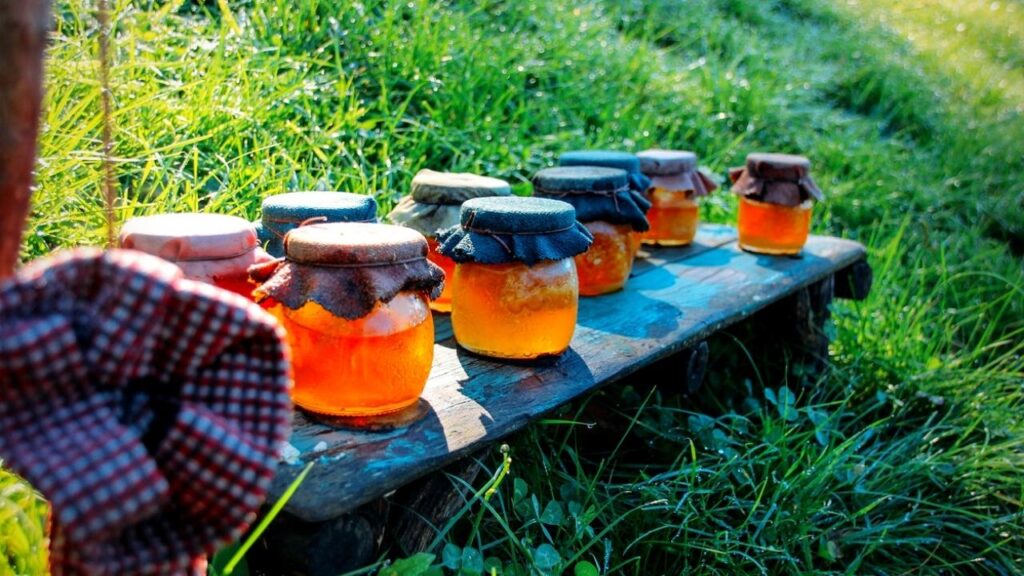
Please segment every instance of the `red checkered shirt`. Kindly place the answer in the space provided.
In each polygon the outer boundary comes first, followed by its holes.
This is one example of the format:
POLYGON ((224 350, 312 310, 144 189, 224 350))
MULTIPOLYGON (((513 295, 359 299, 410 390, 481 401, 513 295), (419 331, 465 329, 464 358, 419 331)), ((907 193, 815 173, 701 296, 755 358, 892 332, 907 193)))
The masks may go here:
POLYGON ((0 283, 0 457, 50 499, 54 516, 51 550, 53 575, 195 574, 204 556, 237 538, 253 519, 272 480, 277 453, 288 432, 291 412, 287 353, 278 324, 258 306, 240 296, 183 278, 176 266, 136 251, 76 250, 27 266, 12 280, 0 283))

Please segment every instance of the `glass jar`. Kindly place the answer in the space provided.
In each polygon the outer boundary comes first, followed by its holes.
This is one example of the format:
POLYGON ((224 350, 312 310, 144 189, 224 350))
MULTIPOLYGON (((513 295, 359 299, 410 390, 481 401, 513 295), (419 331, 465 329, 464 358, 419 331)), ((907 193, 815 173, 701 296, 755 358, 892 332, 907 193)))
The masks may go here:
POLYGON ((706 195, 718 187, 713 181, 697 169, 697 158, 694 153, 687 151, 663 150, 647 150, 638 154, 642 170, 651 180, 648 196, 653 208, 647 213, 651 228, 644 235, 644 243, 667 246, 691 245, 697 233, 700 219, 698 198, 706 195))
POLYGON ((774 255, 789 255, 798 254, 806 243, 809 233, 813 203, 809 200, 797 206, 789 206, 760 202, 744 196, 739 202, 738 217, 738 242, 741 248, 753 252, 774 255))
POLYGON ((564 166, 540 170, 533 180, 535 196, 564 200, 575 207, 577 216, 595 238, 589 249, 576 257, 581 296, 595 296, 621 290, 628 280, 639 245, 637 233, 647 230, 648 224, 643 212, 650 206, 640 193, 629 189, 627 172, 619 169, 589 166, 564 166))
POLYGON ((287 233, 285 240, 286 260, 268 273, 255 272, 262 284, 255 291, 258 301, 281 321, 291 348, 294 380, 293 401, 302 408, 322 414, 347 417, 379 415, 397 411, 415 403, 424 389, 433 362, 434 326, 428 301, 440 293, 444 273, 427 260, 427 240, 414 230, 380 224, 333 223, 304 226, 287 233))
POLYGON ((575 263, 571 257, 558 260, 541 262, 531 266, 519 262, 503 264, 466 263, 457 265, 452 284, 458 307, 452 316, 453 328, 460 345, 470 351, 487 356, 514 359, 529 359, 562 353, 569 346, 575 327, 578 311, 578 278, 575 263))
MULTIPOLYGON (((465 173, 438 172, 430 170, 421 170, 412 178, 410 195, 403 198, 388 215, 388 220, 392 223, 414 229, 427 237, 430 248, 428 258, 444 270, 447 278, 452 278, 456 262, 437 252, 437 232, 459 225, 460 209, 463 202, 473 198, 511 195, 511 189, 508 183, 500 179, 465 173)), ((431 303, 431 309, 440 312, 450 312, 452 299, 451 282, 447 282, 441 295, 431 303)))
POLYGON ((255 224, 259 240, 265 244, 267 252, 276 257, 282 257, 284 253, 283 239, 288 232, 306 222, 312 221, 330 223, 377 223, 377 202, 370 196, 339 192, 293 192, 267 196, 262 203, 261 220, 255 224))
POLYGON ((806 157, 780 154, 756 153, 748 155, 745 167, 730 171, 734 192, 741 196, 738 214, 738 243, 741 248, 752 252, 773 255, 794 255, 801 251, 808 237, 814 200, 823 200, 823 195, 809 174, 810 162, 806 157))
POLYGON ((248 267, 274 260, 259 245, 255 229, 251 223, 239 217, 204 213, 181 213, 177 214, 163 214, 133 218, 124 223, 118 243, 123 248, 136 250, 160 257, 177 265, 187 278, 214 285, 226 290, 251 298, 253 286, 247 274, 248 267))
POLYGON ((431 237, 427 239, 428 243, 428 259, 443 270, 445 275, 446 281, 441 295, 435 300, 430 303, 430 308, 438 312, 447 313, 451 311, 452 296, 451 279, 454 275, 456 263, 451 259, 438 252, 439 245, 436 237, 431 237))
POLYGON ((579 287, 574 256, 586 250, 592 237, 576 219, 575 211, 569 203, 552 200, 509 196, 478 198, 466 201, 462 206, 460 226, 440 233, 440 252, 457 262, 452 281, 452 325, 456 341, 465 349, 486 356, 509 359, 530 359, 563 353, 569 346, 577 320, 579 287))

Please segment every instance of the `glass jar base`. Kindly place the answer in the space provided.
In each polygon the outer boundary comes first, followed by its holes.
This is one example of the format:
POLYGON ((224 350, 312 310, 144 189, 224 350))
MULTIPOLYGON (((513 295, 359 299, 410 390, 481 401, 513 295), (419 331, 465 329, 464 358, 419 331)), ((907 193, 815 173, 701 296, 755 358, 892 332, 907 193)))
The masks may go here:
POLYGON ((774 247, 765 247, 747 244, 740 242, 738 244, 741 249, 748 252, 767 255, 791 256, 801 254, 803 247, 790 248, 774 247))
POLYGON ((596 286, 591 285, 585 287, 581 285, 580 290, 580 297, 592 297, 605 295, 624 290, 625 282, 608 285, 596 286))
POLYGON ((526 361, 559 356, 566 351, 568 347, 558 351, 548 351, 524 353, 509 353, 498 351, 488 350, 471 347, 460 343, 459 346, 467 351, 480 356, 506 360, 519 360, 526 361))
POLYGON ((645 245, 668 247, 677 247, 688 246, 693 243, 693 239, 685 240, 659 239, 648 239, 644 238, 643 243, 645 245))
POLYGON ((319 414, 330 416, 343 417, 356 417, 379 416, 395 413, 414 405, 419 399, 418 395, 417 397, 400 402, 380 406, 360 408, 338 408, 310 402, 305 402, 298 398, 292 397, 295 404, 305 410, 319 414))

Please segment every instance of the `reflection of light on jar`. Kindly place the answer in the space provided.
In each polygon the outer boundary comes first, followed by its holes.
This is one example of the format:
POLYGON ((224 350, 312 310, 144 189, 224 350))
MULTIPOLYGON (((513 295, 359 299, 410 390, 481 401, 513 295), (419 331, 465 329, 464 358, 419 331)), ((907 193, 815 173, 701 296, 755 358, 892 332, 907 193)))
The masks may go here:
POLYGON ((822 200, 822 193, 809 175, 810 162, 806 157, 780 154, 755 153, 748 155, 745 167, 730 171, 734 192, 741 196, 737 220, 739 247, 752 252, 776 255, 793 255, 801 251, 808 237, 814 200, 822 200))
POLYGON ((563 166, 539 171, 533 179, 535 196, 561 199, 576 207, 578 217, 595 238, 589 249, 575 258, 579 277, 580 295, 594 296, 621 290, 628 280, 639 245, 638 232, 646 230, 648 224, 643 212, 650 206, 641 194, 629 188, 628 173, 621 169, 589 166, 563 166))
POLYGON ((370 416, 396 411, 415 403, 425 386, 433 361, 434 327, 428 299, 441 286, 442 272, 427 260, 427 241, 416 231, 380 224, 324 224, 296 228, 285 239, 286 261, 271 272, 256 292, 259 301, 282 321, 291 348, 294 380, 293 399, 297 405, 314 412, 340 416, 370 416))
POLYGON ((452 279, 452 325, 455 337, 460 346, 475 353, 499 358, 526 359, 559 354, 568 348, 575 329, 578 309, 579 282, 573 256, 587 249, 591 240, 585 229, 577 222, 574 207, 564 202, 537 198, 492 197, 467 200, 462 207, 461 226, 441 234, 441 252, 458 262, 452 279))
POLYGON ((139 250, 162 258, 177 265, 187 278, 214 285, 250 298, 254 286, 249 280, 247 271, 250 266, 273 260, 259 245, 253 224, 239 217, 204 213, 182 213, 177 214, 164 214, 134 218, 127 221, 122 228, 119 244, 122 248, 139 250))
POLYGON ((717 186, 713 181, 697 169, 697 157, 693 152, 670 150, 647 150, 638 154, 643 172, 652 180, 648 197, 653 205, 647 215, 651 227, 644 235, 645 243, 669 246, 687 245, 693 242, 699 226, 699 208, 697 199, 713 191, 717 186))
POLYGON ((447 280, 442 294, 430 304, 431 309, 440 312, 450 312, 452 299, 451 280, 455 267, 455 262, 437 251, 438 245, 436 238, 438 232, 459 225, 460 209, 463 202, 473 198, 511 195, 511 188, 505 180, 466 173, 456 173, 421 170, 412 179, 410 194, 402 199, 388 215, 388 222, 418 231, 428 239, 429 247, 428 258, 444 270, 447 280))

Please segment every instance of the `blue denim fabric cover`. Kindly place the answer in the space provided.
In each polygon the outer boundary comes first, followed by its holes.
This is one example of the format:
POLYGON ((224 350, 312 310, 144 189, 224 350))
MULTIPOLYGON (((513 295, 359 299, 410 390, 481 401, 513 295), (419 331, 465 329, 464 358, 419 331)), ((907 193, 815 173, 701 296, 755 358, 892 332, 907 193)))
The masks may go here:
POLYGON ((324 217, 326 222, 377 222, 377 205, 375 200, 369 196, 339 192, 294 192, 270 196, 264 199, 262 206, 262 221, 254 223, 260 240, 265 245, 268 253, 276 257, 284 256, 283 238, 285 234, 311 218, 324 217))
POLYGON ((650 186, 650 179, 642 173, 639 159, 635 155, 625 152, 602 150, 580 150, 563 153, 559 158, 559 166, 594 166, 620 169, 627 171, 630 186, 634 191, 645 194, 650 186))
POLYGON ((576 220, 575 210, 571 204, 556 200, 510 196, 476 198, 464 202, 461 209, 461 224, 438 234, 439 252, 460 263, 471 262, 490 264, 521 262, 531 265, 544 260, 560 260, 585 252, 593 241, 591 233, 576 220))
POLYGON ((620 169, 589 166, 563 166, 539 171, 533 179, 535 196, 557 199, 572 204, 576 210, 577 219, 582 222, 604 221, 614 224, 625 224, 640 232, 648 230, 649 224, 645 215, 652 205, 643 194, 629 187, 627 173, 620 169))

